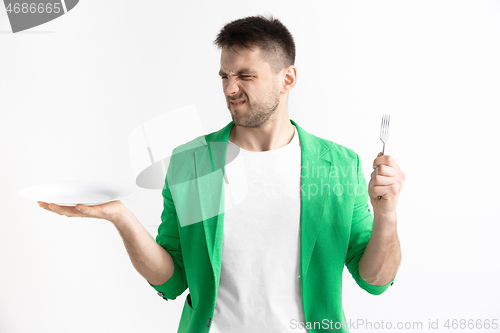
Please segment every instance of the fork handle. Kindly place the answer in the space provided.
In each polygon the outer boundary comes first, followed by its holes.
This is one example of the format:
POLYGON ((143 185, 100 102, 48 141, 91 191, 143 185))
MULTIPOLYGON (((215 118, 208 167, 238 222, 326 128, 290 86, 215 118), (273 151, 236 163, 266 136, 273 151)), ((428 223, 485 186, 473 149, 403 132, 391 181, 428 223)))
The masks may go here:
MULTIPOLYGON (((384 154, 385 148, 385 141, 383 144, 383 151, 381 156, 385 155, 384 154)), ((382 197, 383 196, 378 196, 378 199, 381 199, 382 197)))

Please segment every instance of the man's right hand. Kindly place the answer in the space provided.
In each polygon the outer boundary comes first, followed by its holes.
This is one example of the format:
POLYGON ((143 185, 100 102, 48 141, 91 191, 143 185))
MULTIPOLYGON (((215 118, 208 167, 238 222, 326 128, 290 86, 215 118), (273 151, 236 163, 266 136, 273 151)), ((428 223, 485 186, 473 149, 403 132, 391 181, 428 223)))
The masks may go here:
POLYGON ((48 211, 52 212, 69 217, 78 217, 95 218, 108 220, 112 222, 116 221, 126 210, 126 208, 120 200, 116 200, 104 204, 91 206, 86 206, 78 203, 75 207, 69 206, 60 206, 53 203, 48 204, 47 202, 37 201, 40 207, 44 208, 48 211))
POLYGON ((154 286, 159 286, 163 284, 171 278, 175 269, 173 260, 170 254, 161 246, 156 242, 130 210, 129 211, 121 201, 118 200, 99 205, 89 206, 78 204, 74 207, 66 206, 60 206, 55 204, 38 201, 39 206, 54 213, 70 217, 81 217, 105 219, 113 223, 122 237, 125 247, 136 270, 149 282, 154 286))

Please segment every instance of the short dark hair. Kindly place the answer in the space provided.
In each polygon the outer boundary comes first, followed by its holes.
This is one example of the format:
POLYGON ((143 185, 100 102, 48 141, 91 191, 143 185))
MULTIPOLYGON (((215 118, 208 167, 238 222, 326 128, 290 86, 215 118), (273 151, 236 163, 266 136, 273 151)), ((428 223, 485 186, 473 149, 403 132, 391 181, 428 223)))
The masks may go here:
POLYGON ((251 48, 256 45, 261 49, 271 65, 271 69, 275 74, 281 71, 282 69, 294 64, 295 60, 295 45, 293 37, 289 31, 278 19, 271 16, 267 18, 261 15, 256 16, 251 16, 235 20, 225 25, 218 34, 214 44, 221 49, 226 46, 230 49, 234 45, 246 48, 251 48))

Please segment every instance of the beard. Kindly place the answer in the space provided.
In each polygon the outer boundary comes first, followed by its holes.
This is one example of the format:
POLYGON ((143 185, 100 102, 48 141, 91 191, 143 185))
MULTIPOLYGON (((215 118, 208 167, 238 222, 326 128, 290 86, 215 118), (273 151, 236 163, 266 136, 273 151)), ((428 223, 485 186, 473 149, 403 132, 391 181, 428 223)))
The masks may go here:
POLYGON ((275 90, 269 92, 264 101, 260 103, 256 101, 251 102, 246 98, 241 98, 245 100, 245 102, 241 108, 233 110, 231 108, 231 102, 228 100, 228 108, 231 114, 234 124, 238 126, 254 128, 260 128, 270 120, 275 114, 280 102, 280 95, 279 91, 275 90))

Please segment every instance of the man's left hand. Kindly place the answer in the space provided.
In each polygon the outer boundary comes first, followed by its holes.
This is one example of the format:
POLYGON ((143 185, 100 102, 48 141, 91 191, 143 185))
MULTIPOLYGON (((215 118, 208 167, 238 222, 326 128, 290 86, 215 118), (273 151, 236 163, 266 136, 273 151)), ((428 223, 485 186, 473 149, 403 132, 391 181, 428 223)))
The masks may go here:
POLYGON ((397 204, 402 186, 405 179, 405 175, 390 155, 383 155, 379 153, 377 158, 374 160, 373 165, 374 170, 371 174, 371 179, 368 186, 368 191, 374 212, 380 216, 389 216, 395 214, 397 204))

